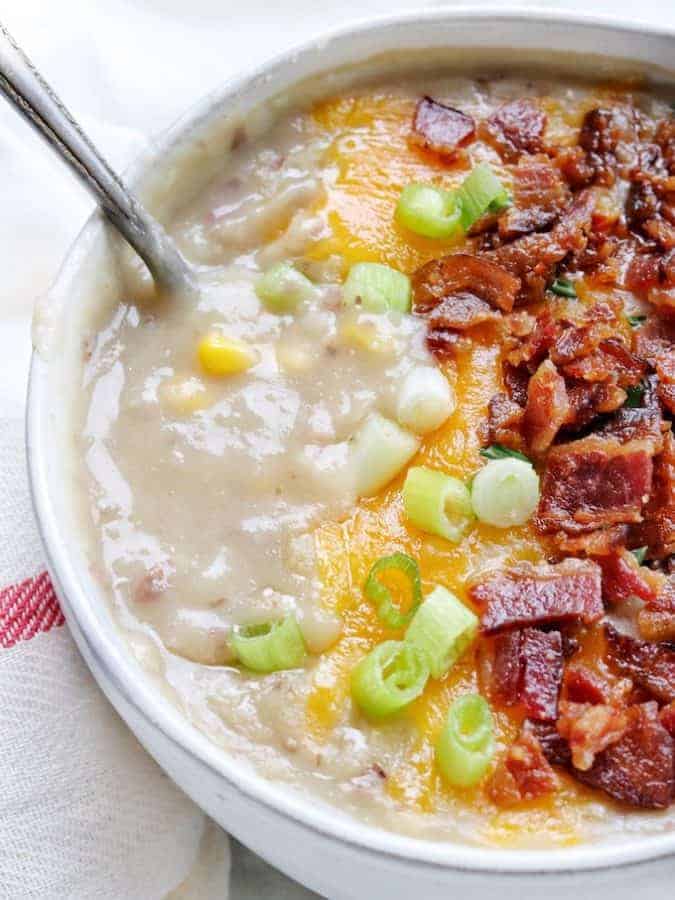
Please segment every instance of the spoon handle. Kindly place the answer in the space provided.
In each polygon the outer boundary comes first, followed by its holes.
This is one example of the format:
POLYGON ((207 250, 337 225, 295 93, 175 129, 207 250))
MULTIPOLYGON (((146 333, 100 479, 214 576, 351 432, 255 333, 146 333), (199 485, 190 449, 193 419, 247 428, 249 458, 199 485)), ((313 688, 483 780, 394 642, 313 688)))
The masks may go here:
POLYGON ((146 263, 157 283, 175 289, 187 288, 192 289, 194 280, 191 269, 163 228, 141 205, 126 188, 120 178, 105 160, 3 25, 0 22, 0 91, 67 164, 98 202, 108 218, 146 263))

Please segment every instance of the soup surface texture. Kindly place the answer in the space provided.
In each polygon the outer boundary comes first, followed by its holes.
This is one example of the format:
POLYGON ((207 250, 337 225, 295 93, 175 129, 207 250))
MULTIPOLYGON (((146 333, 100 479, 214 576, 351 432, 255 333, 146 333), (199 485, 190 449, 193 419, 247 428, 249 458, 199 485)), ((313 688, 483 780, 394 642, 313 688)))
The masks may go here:
POLYGON ((530 76, 488 74, 382 80, 279 115, 261 135, 242 124, 220 174, 174 218, 169 231, 200 273, 200 299, 192 305, 128 289, 86 335, 78 446, 94 566, 132 651, 160 688, 200 731, 274 780, 297 786, 377 826, 415 836, 501 846, 560 846, 675 828, 675 442, 675 122, 668 104, 636 84, 592 84, 530 76))

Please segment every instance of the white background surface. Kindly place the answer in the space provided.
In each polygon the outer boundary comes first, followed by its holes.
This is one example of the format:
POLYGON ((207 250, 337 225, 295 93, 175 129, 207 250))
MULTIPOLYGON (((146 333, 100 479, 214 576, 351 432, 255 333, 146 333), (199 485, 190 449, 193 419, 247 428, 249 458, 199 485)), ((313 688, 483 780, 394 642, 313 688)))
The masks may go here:
MULTIPOLYGON (((313 34, 356 18, 412 7, 433 7, 441 3, 400 3, 395 0, 236 0, 1 0, 0 17, 113 164, 121 169, 188 106, 234 73, 313 34)), ((47 289, 67 248, 92 208, 88 197, 9 107, 0 105, 0 411, 17 425, 22 413, 30 348, 29 323, 34 299, 47 289)), ((543 0, 530 5, 580 10, 675 24, 675 0, 591 0, 556 4, 543 0)), ((249 856, 237 852, 233 877, 232 898, 297 898, 308 894, 287 887, 249 856)), ((13 550, 26 576, 24 556, 37 552, 31 545, 33 530, 28 528, 13 550)), ((0 883, 0 897, 55 895, 4 893, 0 883)), ((0 466, 11 458, 0 451, 0 466)), ((68 895, 78 900, 88 900, 88 896, 68 895)), ((175 840, 180 841, 179 815, 175 840)), ((3 705, 14 701, 0 696, 3 705)), ((0 475, 16 478, 8 470, 0 475)))

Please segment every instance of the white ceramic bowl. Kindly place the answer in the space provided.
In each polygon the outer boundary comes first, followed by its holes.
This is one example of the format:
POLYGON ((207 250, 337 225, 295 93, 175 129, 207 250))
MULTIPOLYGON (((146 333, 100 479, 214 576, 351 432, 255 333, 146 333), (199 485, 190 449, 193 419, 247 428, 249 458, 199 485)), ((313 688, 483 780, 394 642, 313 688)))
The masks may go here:
MULTIPOLYGON (((661 898, 671 896, 675 865, 675 833, 636 836, 608 845, 591 845, 548 851, 489 850, 398 836, 361 824, 336 810, 257 776, 247 765, 226 755, 193 727, 155 689, 130 654, 113 625, 104 597, 89 571, 77 529, 68 452, 68 402, 79 345, 75 332, 76 310, 106 288, 98 262, 105 251, 105 228, 99 216, 94 214, 73 246, 49 299, 46 329, 44 316, 35 333, 48 349, 33 356, 28 405, 28 457, 34 504, 46 550, 50 572, 72 632, 92 672, 114 706, 147 749, 175 781, 220 824, 272 864, 323 895, 338 900, 368 898, 444 900, 453 895, 520 900, 526 891, 545 891, 546 900, 568 900, 572 890, 580 897, 661 898)), ((169 132, 150 159, 140 162, 129 179, 142 192, 170 171, 167 160, 176 160, 208 122, 250 109, 299 80, 391 50, 434 48, 510 48, 515 51, 537 49, 599 54, 649 66, 672 67, 675 56, 675 31, 539 10, 456 10, 379 19, 342 30, 281 56, 251 74, 227 84, 169 132)))

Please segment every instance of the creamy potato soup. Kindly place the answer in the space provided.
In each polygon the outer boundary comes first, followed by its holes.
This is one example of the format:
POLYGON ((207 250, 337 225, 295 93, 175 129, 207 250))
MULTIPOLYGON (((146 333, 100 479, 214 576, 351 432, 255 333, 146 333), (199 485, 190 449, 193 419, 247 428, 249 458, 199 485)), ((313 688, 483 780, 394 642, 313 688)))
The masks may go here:
POLYGON ((639 83, 595 83, 488 71, 474 76, 391 77, 278 111, 262 134, 242 121, 217 176, 173 217, 169 232, 199 273, 199 298, 191 304, 128 288, 85 336, 77 443, 96 573, 110 596, 114 615, 141 665, 196 728, 273 780, 297 786, 380 828, 422 837, 512 847, 562 846, 675 827, 675 444, 675 124, 668 102, 639 83))

